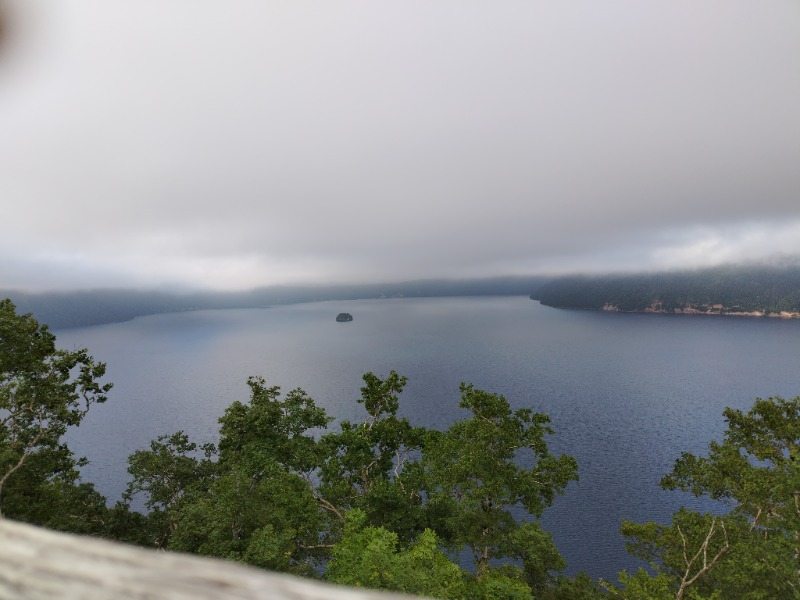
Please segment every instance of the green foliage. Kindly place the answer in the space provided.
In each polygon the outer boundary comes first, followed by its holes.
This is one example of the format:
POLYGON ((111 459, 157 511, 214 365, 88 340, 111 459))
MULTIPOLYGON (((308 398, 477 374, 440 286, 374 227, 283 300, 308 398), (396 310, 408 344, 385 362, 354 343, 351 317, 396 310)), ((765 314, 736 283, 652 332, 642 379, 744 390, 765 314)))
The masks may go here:
POLYGON ((675 596, 672 579, 662 573, 652 575, 643 569, 639 569, 635 574, 630 575, 623 571, 620 575, 620 583, 622 587, 618 588, 607 584, 611 597, 627 600, 673 600, 675 596))
POLYGON ((133 478, 128 490, 128 498, 141 493, 150 512, 148 519, 155 546, 205 555, 221 557, 282 571, 311 574, 321 546, 320 537, 327 528, 325 516, 320 512, 310 484, 311 474, 322 462, 321 446, 309 431, 325 427, 330 418, 301 390, 292 390, 281 400, 279 387, 267 387, 261 377, 248 380, 251 391, 250 403, 233 402, 221 419, 221 437, 218 451, 211 445, 202 446, 203 457, 196 456, 198 448, 181 432, 160 438, 151 444, 150 450, 136 452, 129 459, 129 471, 133 478))
MULTIPOLYGON (((624 523, 622 532, 631 539, 629 549, 636 555, 652 563, 660 581, 667 581, 676 598, 689 597, 708 598, 712 597, 754 599, 797 598, 800 588, 799 568, 800 534, 800 466, 797 461, 800 441, 800 399, 771 398, 766 400, 758 399, 748 413, 727 408, 724 414, 728 425, 723 442, 711 442, 708 455, 700 458, 685 452, 676 462, 673 471, 661 481, 665 489, 679 489, 718 500, 728 507, 729 512, 723 516, 699 514, 683 509, 674 515, 671 525, 624 523)), ((639 573, 637 581, 646 577, 639 573)))
POLYGON ((191 489, 198 482, 204 480, 212 473, 214 468, 211 457, 217 452, 211 443, 202 447, 205 456, 203 461, 192 455, 197 452, 197 445, 189 442, 188 436, 181 431, 174 434, 161 436, 151 443, 149 451, 136 451, 129 458, 129 472, 133 478, 126 493, 126 498, 138 493, 146 493, 145 506, 150 510, 159 510, 166 511, 172 509, 191 489))
POLYGON ((159 548, 166 548, 177 525, 178 514, 185 505, 207 492, 216 471, 216 464, 211 460, 216 451, 211 443, 202 447, 203 457, 199 458, 197 445, 191 442, 183 431, 174 434, 161 436, 150 444, 150 449, 136 451, 129 458, 128 472, 132 477, 124 497, 126 503, 139 493, 145 496, 145 505, 148 510, 147 523, 149 542, 159 548))
POLYGON ((446 432, 429 431, 398 417, 399 397, 407 380, 392 371, 385 380, 367 372, 358 402, 364 405, 365 417, 361 423, 340 422, 339 430, 316 437, 331 420, 301 389, 291 391, 282 399, 278 387, 268 387, 261 378, 250 378, 250 403, 233 402, 220 420, 220 445, 197 448, 182 432, 160 438, 130 457, 131 482, 127 497, 144 494, 150 543, 171 549, 230 559, 271 569, 313 576, 327 561, 326 577, 335 582, 449 598, 528 598, 548 591, 565 564, 548 534, 533 522, 577 474, 573 458, 549 455, 544 437, 551 432, 546 417, 525 408, 512 412, 504 398, 463 385, 461 406, 472 411, 473 418, 457 422, 446 432), (470 548, 476 557, 477 577, 463 570, 444 555, 439 546, 451 549, 470 548), (504 558, 516 559, 521 566, 489 566, 489 561, 504 558), (528 511, 528 522, 518 523, 512 516, 511 509, 528 511))
POLYGON ((520 579, 515 569, 501 568, 488 570, 483 577, 474 580, 469 589, 469 598, 479 600, 534 600, 531 589, 520 579))
POLYGON ((527 522, 518 525, 510 533, 507 540, 503 540, 500 545, 502 555, 510 556, 519 559, 522 563, 522 575, 524 580, 534 593, 538 595, 542 593, 554 584, 553 572, 561 572, 567 567, 566 562, 555 545, 550 534, 541 529, 537 522, 527 522))
POLYGON ((364 382, 358 402, 364 405, 367 415, 362 423, 341 422, 339 432, 326 434, 321 441, 326 454, 326 459, 320 471, 319 494, 335 507, 338 515, 353 508, 359 508, 365 512, 371 524, 386 527, 398 534, 405 543, 419 535, 424 527, 424 518, 421 493, 422 479, 418 462, 412 459, 421 451, 425 437, 425 428, 411 426, 407 419, 398 418, 399 396, 407 381, 392 370, 386 379, 382 380, 372 373, 363 375, 364 382))
POLYGON ((429 502, 446 541, 456 547, 468 547, 473 555, 479 580, 486 575, 492 560, 508 557, 521 560, 530 585, 537 588, 547 580, 549 571, 564 569, 563 560, 553 546, 552 540, 533 523, 521 524, 512 516, 511 508, 523 510, 532 516, 539 517, 571 480, 577 480, 577 465, 572 457, 550 455, 544 436, 551 433, 547 416, 526 409, 512 410, 503 396, 474 389, 472 385, 461 384, 461 406, 473 412, 473 418, 456 422, 444 433, 432 432, 423 452, 423 462, 428 483, 429 502))
POLYGON ((552 585, 544 590, 538 597, 542 600, 603 600, 608 598, 608 594, 601 582, 594 581, 589 576, 582 572, 573 577, 558 577, 552 585))
POLYGON ((429 529, 424 530, 413 544, 407 549, 398 549, 398 535, 384 528, 366 525, 367 517, 359 508, 348 512, 344 536, 333 548, 332 559, 327 567, 326 576, 329 581, 346 585, 396 591, 439 598, 458 599, 467 598, 466 574, 439 550, 436 534, 429 529))
POLYGON ((322 528, 316 504, 305 482, 295 475, 277 470, 256 478, 238 469, 233 469, 222 474, 213 484, 207 493, 183 507, 178 516, 176 528, 169 544, 169 549, 229 559, 275 570, 305 575, 313 575, 314 546, 318 544, 317 535, 322 528))
POLYGON ((105 500, 88 484, 79 484, 78 468, 85 463, 85 459, 76 459, 62 439, 68 428, 79 425, 92 405, 105 402, 112 384, 100 384, 106 365, 94 361, 84 349, 69 351, 56 349, 54 336, 30 315, 17 315, 15 305, 8 299, 0 301, 0 515, 62 529, 75 530, 87 533, 103 533, 106 529, 105 500))
POLYGON ((280 387, 267 387, 262 377, 252 377, 247 381, 252 393, 249 406, 236 401, 228 408, 221 420, 221 439, 219 445, 220 461, 235 464, 256 476, 267 465, 276 465, 285 470, 307 473, 318 467, 322 458, 321 447, 309 431, 326 427, 330 420, 323 409, 316 406, 313 400, 301 389, 292 390, 280 401, 280 387))

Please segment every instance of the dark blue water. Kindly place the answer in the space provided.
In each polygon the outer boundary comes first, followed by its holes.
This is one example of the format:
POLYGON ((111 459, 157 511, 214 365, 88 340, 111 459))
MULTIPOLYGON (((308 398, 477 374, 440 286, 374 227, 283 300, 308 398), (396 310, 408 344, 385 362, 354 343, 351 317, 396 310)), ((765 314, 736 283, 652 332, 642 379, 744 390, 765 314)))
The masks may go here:
POLYGON ((94 356, 108 364, 108 378, 115 386, 107 403, 93 409, 79 429, 69 435, 71 448, 92 461, 83 473, 112 501, 126 488, 126 457, 159 435, 183 429, 197 442, 217 441, 217 419, 233 400, 248 400, 247 376, 258 375, 285 390, 301 386, 336 418, 359 419, 362 414, 356 400, 364 371, 385 375, 392 368, 410 379, 401 400, 401 412, 414 423, 441 428, 466 415, 458 407, 460 381, 504 395, 515 408, 527 406, 550 415, 556 433, 549 439, 552 449, 576 456, 581 477, 545 514, 543 522, 569 563, 568 573, 584 570, 590 575, 615 580, 618 570, 635 567, 618 532, 621 520, 665 522, 682 503, 701 509, 709 507, 684 494, 659 490, 658 483, 682 451, 704 453, 710 439, 719 439, 725 426, 721 414, 726 405, 746 410, 756 397, 800 395, 800 321, 694 316, 642 315, 556 310, 521 297, 366 300, 327 302, 251 310, 202 311, 152 316, 118 324, 56 331, 61 347, 88 347, 94 356), (355 316, 352 323, 335 323, 335 315, 346 310, 355 316))

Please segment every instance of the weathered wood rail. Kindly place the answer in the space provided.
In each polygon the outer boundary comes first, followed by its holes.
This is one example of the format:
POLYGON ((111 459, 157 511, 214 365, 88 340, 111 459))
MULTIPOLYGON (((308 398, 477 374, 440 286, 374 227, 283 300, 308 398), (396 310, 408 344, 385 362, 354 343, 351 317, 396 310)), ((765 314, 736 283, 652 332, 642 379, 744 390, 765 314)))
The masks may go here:
POLYGON ((411 600, 412 597, 330 585, 320 582, 259 570, 228 562, 174 553, 154 551, 98 539, 56 532, 0 518, 0 600, 145 600, 411 600))

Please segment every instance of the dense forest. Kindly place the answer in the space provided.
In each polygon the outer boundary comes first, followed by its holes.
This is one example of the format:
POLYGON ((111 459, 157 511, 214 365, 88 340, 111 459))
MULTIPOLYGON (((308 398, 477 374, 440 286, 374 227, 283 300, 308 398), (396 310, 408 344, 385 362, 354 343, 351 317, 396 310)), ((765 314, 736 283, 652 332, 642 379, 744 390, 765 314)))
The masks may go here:
POLYGON ((406 379, 397 373, 364 375, 361 391, 362 420, 332 425, 332 419, 300 388, 285 393, 257 376, 249 378, 250 398, 233 402, 220 417, 219 443, 198 446, 181 431, 161 437, 129 456, 129 486, 123 498, 112 506, 79 473, 84 460, 74 455, 63 440, 67 428, 78 426, 89 410, 102 410, 112 386, 104 381, 105 366, 82 350, 57 350, 53 333, 7 299, 0 302, 0 517, 150 547, 218 557, 259 567, 339 583, 455 599, 628 599, 797 598, 799 589, 800 485, 800 398, 756 400, 749 412, 727 409, 725 438, 711 442, 706 457, 683 453, 660 485, 720 501, 719 512, 702 514, 681 508, 668 523, 620 523, 630 552, 650 563, 650 569, 620 574, 617 583, 561 575, 566 562, 537 520, 578 477, 579 467, 571 456, 551 454, 547 439, 554 434, 546 415, 526 409, 512 411, 505 397, 462 383, 460 405, 470 415, 442 431, 425 428, 397 416, 406 379), (131 509, 136 498, 147 511, 131 509))
POLYGON ((779 315, 783 313, 800 313, 800 265, 795 264, 779 266, 727 266, 688 271, 619 275, 561 277, 541 286, 531 297, 548 306, 563 308, 618 310, 625 312, 695 312, 715 314, 752 314, 779 315))
POLYGON ((529 277, 504 277, 464 280, 433 279, 393 283, 349 285, 305 286, 273 286, 238 292, 214 292, 210 291, 182 292, 150 291, 117 289, 35 293, 6 290, 0 290, 0 297, 9 297, 21 311, 32 313, 38 321, 54 328, 77 327, 125 321, 144 315, 191 310, 212 309, 255 308, 314 301, 409 297, 511 295, 528 295, 550 279, 533 276, 529 277))

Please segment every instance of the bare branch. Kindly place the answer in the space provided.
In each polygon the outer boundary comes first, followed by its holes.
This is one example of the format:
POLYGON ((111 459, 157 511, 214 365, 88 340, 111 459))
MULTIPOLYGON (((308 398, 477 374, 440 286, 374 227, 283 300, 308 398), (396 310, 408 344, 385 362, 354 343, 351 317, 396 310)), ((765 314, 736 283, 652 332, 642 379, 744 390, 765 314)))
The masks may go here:
POLYGON ((336 515, 336 516, 340 521, 345 522, 345 518, 343 514, 330 502, 322 497, 314 491, 312 491, 313 498, 318 502, 322 508, 336 515))
POLYGON ((708 562, 708 549, 711 541, 714 536, 717 521, 717 517, 713 517, 709 530, 701 546, 690 561, 685 553, 686 543, 686 539, 678 525, 678 529, 684 544, 684 560, 686 561, 687 567, 676 595, 676 600, 682 600, 685 592, 688 588, 700 578, 710 571, 724 554, 729 550, 729 542, 724 522, 720 518, 719 522, 723 531, 724 543, 710 562, 708 562), (702 566, 694 575, 690 577, 692 565, 702 555, 702 566))
MULTIPOLYGON (((23 465, 30 454, 49 430, 44 426, 45 418, 40 409, 37 415, 39 420, 37 433, 32 440, 28 443, 16 464, 8 468, 5 474, 0 479, 0 498, 2 498, 3 487, 11 475, 19 469, 23 465)), ((0 518, 2 518, 2 505, 0 502, 0 518)))

